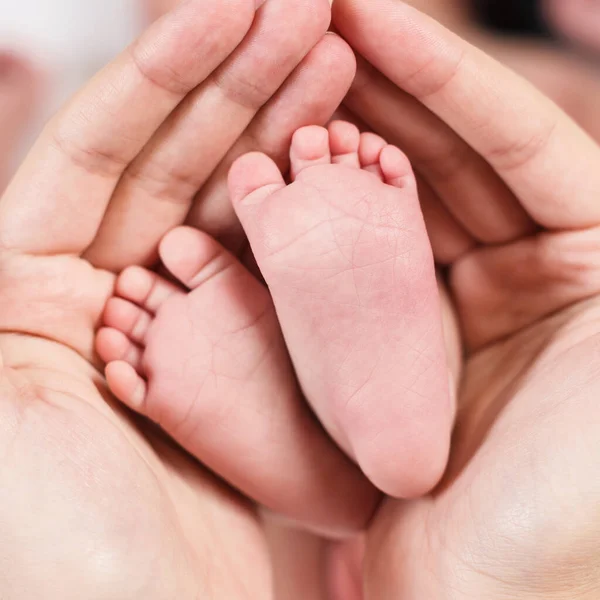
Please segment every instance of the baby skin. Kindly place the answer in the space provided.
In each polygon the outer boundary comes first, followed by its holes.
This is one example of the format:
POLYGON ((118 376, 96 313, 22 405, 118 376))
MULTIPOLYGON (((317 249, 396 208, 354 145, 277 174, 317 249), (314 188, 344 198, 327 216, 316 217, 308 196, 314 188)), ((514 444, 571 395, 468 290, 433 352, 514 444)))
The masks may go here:
MULTIPOLYGON (((219 244, 201 232, 183 227, 168 233, 160 247, 161 262, 181 286, 135 266, 122 272, 105 312, 105 326, 97 335, 97 351, 107 365, 107 379, 113 394, 131 408, 159 423, 175 440, 239 489, 277 510, 271 498, 258 498, 266 487, 290 486, 288 497, 305 472, 330 480, 327 512, 335 505, 339 494, 356 493, 359 471, 339 477, 341 462, 348 456, 377 488, 390 495, 406 499, 424 494, 436 484, 446 467, 454 411, 450 391, 433 258, 419 204, 415 178, 405 154, 374 134, 362 134, 350 123, 333 122, 328 129, 310 126, 297 131, 290 146, 290 184, 270 157, 254 153, 243 156, 232 167, 229 178, 231 200, 245 231, 265 286, 219 244), (304 398, 346 456, 331 453, 325 435, 307 434, 312 417, 304 398)), ((307 498, 301 494, 297 519, 307 498)))

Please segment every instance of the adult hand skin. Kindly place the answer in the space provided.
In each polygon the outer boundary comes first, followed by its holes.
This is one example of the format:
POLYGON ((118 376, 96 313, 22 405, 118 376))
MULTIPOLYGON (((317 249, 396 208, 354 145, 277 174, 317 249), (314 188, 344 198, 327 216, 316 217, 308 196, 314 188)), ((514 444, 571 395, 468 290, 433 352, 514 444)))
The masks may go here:
MULTIPOLYGON (((93 353, 94 330, 115 282, 114 270, 129 262, 151 262, 162 231, 183 220, 196 191, 237 145, 255 145, 273 153, 282 152, 297 126, 327 120, 346 92, 354 73, 354 60, 348 46, 334 35, 324 36, 330 14, 327 0, 301 0, 285 3, 289 15, 282 21, 277 2, 263 4, 256 15, 252 0, 189 0, 157 23, 90 83, 47 127, 0 202, 0 353, 2 372, 0 383, 0 530, 4 549, 0 554, 3 598, 217 598, 271 598, 270 568, 263 533, 250 506, 167 441, 155 428, 125 412, 108 394, 93 353)), ((333 527, 359 527, 370 514, 348 493, 348 506, 320 514, 333 527)), ((330 497, 331 478, 320 474, 312 489, 317 496, 330 497)))
MULTIPOLYGON (((399 144, 421 165, 423 198, 439 263, 448 264, 467 342, 454 460, 444 486, 432 498, 411 504, 388 503, 372 530, 367 566, 367 598, 451 598, 475 597, 506 598, 596 597, 594 529, 590 528, 598 500, 593 449, 597 412, 594 407, 596 342, 595 307, 596 281, 596 219, 584 205, 599 185, 594 177, 599 152, 568 123, 546 140, 548 122, 565 123, 564 117, 533 91, 493 63, 477 58, 477 69, 455 79, 456 90, 431 95, 426 109, 377 77, 373 90, 359 80, 347 102, 369 125, 399 144), (504 321, 505 332, 487 332, 477 341, 479 327, 504 321), (537 215, 536 207, 544 206, 552 197, 550 223, 537 215), (548 231, 528 238, 534 220, 548 231), (584 216, 578 223, 566 220, 572 209, 584 216), (511 186, 520 202, 508 195, 500 179, 511 186), (565 443, 557 446, 553 438, 562 433, 565 443), (565 520, 564 514, 577 514, 577 522, 565 520), (499 179, 485 162, 498 167, 499 179), (445 153, 458 162, 448 165, 445 153), (455 133, 469 141, 470 149, 455 133)), ((433 89, 464 44, 398 4, 338 1, 336 26, 401 89, 420 95, 406 75, 431 59, 426 75, 433 89), (394 10, 396 18, 384 23, 394 10)), ((537 43, 506 42, 482 33, 466 21, 466 3, 410 0, 531 80, 595 137, 599 137, 595 74, 575 58, 537 43)), ((297 564, 299 548, 322 552, 319 544, 299 543, 291 536, 278 542, 277 557, 285 556, 285 546, 294 543, 293 562, 297 564)), ((311 559, 295 580, 313 583, 313 595, 322 594, 317 578, 309 578, 311 559)), ((289 567, 281 581, 290 597, 298 597, 299 585, 290 586, 289 567)))
MULTIPOLYGON (((597 100, 600 93, 600 80, 597 66, 584 59, 576 52, 555 42, 524 37, 504 36, 486 30, 474 21, 472 11, 473 0, 409 0, 409 4, 431 16, 462 37, 526 78, 558 104, 588 132, 596 139, 600 141, 600 111, 597 100)), ((547 3, 557 9, 552 11, 557 20, 561 18, 568 29, 571 22, 570 14, 577 11, 585 13, 585 8, 578 7, 579 1, 552 0, 547 3)), ((587 20, 588 33, 597 30, 597 16, 587 20)), ((591 13, 595 10, 591 1, 586 9, 591 13)))
POLYGON ((413 8, 396 0, 339 0, 334 5, 334 24, 346 40, 362 55, 356 82, 345 104, 371 128, 406 150, 421 178, 421 194, 437 261, 446 267, 450 292, 463 335, 462 374, 457 392, 459 410, 451 464, 444 482, 433 495, 415 502, 388 501, 378 515, 369 534, 366 564, 366 597, 379 599, 546 598, 597 598, 600 592, 598 528, 600 411, 597 400, 600 389, 600 250, 600 150, 560 109, 517 76, 413 8))

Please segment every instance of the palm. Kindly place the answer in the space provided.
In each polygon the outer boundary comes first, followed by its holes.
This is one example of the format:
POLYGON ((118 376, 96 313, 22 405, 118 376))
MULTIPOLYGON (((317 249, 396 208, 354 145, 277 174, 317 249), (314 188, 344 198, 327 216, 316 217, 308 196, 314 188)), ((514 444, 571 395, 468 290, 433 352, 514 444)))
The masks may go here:
MULTIPOLYGON (((447 477, 433 497, 410 505, 389 502, 375 524, 372 548, 379 548, 373 560, 394 569, 384 580, 411 597, 410 592, 438 598, 466 598, 486 592, 489 598, 519 593, 519 597, 544 598, 556 591, 558 582, 564 585, 564 597, 572 597, 591 582, 581 580, 577 565, 595 557, 597 550, 593 541, 598 531, 589 529, 582 540, 580 525, 597 522, 598 484, 584 474, 597 472, 596 431, 590 424, 598 420, 596 402, 588 387, 596 375, 588 357, 598 352, 598 304, 593 300, 470 356, 465 365, 453 459, 447 477), (572 555, 573 546, 580 549, 577 560, 572 555), (399 556, 412 557, 399 564, 399 556), (573 519, 565 529, 565 518, 573 519), (554 540, 548 547, 543 540, 554 540)), ((598 591, 591 587, 591 598, 598 591)))
POLYGON ((598 251, 598 147, 558 109, 521 80, 449 32, 404 4, 378 0, 367 5, 356 0, 342 0, 333 6, 337 28, 367 61, 345 104, 375 130, 405 148, 421 177, 421 198, 435 256, 445 272, 463 343, 450 346, 451 365, 462 371, 453 454, 447 476, 433 496, 413 503, 388 502, 374 524, 367 564, 367 597, 385 598, 558 597, 597 597, 597 584, 578 570, 585 564, 585 575, 598 553, 596 531, 588 525, 597 522, 598 494, 597 473, 598 397, 599 380, 593 358, 598 352, 598 251))
POLYGON ((95 322, 111 289, 113 275, 94 268, 82 259, 70 257, 5 257, 3 273, 16 273, 1 285, 18 293, 23 304, 4 316, 3 328, 32 335, 2 335, 3 399, 0 409, 5 430, 2 446, 4 494, 2 516, 4 525, 24 519, 28 526, 11 542, 13 568, 2 572, 5 593, 35 598, 51 587, 60 597, 146 598, 195 597, 212 585, 217 597, 238 594, 244 585, 268 595, 268 574, 262 541, 252 510, 207 474, 195 470, 188 459, 140 422, 133 421, 109 396, 102 377, 89 363, 95 322), (251 573, 233 569, 225 590, 217 573, 240 550, 258 559, 251 573), (23 570, 30 561, 36 561, 36 569, 25 579, 23 570), (70 577, 51 568, 58 563, 63 564, 70 577), (224 539, 216 534, 223 528, 234 534, 224 539), (215 573, 215 582, 207 581, 206 573, 215 573), (29 538, 35 536, 35 558, 29 538), (79 549, 95 540, 84 553, 79 549))
POLYGON ((228 165, 240 152, 268 147, 275 156, 283 155, 292 132, 302 124, 327 120, 347 90, 354 68, 351 52, 342 41, 325 35, 330 11, 326 0, 315 0, 309 12, 305 2, 266 3, 257 16, 252 0, 188 2, 153 26, 142 38, 109 66, 49 124, 0 202, 0 353, 2 372, 0 530, 11 552, 0 560, 0 577, 6 597, 115 598, 270 598, 270 584, 263 539, 251 508, 147 424, 122 410, 109 394, 94 357, 93 336, 118 271, 125 265, 153 262, 161 235, 184 220, 198 188, 204 190, 191 217, 200 227, 210 220, 213 233, 223 233, 230 223, 223 184, 228 165), (286 28, 298 35, 280 35, 286 28))

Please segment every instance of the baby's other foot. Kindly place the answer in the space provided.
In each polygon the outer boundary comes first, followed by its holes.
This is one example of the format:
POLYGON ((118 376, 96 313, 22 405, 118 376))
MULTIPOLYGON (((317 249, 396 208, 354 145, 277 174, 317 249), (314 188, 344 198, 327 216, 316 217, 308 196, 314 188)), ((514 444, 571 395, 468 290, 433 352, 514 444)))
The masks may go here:
POLYGON ((160 252, 164 265, 183 286, 176 285, 143 268, 127 268, 117 280, 115 297, 109 300, 105 312, 105 328, 98 332, 96 347, 101 358, 107 362, 106 374, 111 391, 129 407, 160 424, 178 442, 212 470, 252 498, 275 511, 325 532, 345 533, 364 527, 377 502, 377 492, 356 467, 330 440, 314 420, 299 391, 268 290, 212 238, 196 230, 183 227, 170 232, 161 243, 160 252))
POLYGON ((291 149, 291 184, 287 186, 277 166, 265 155, 253 153, 239 159, 230 172, 230 194, 259 266, 271 292, 285 338, 303 391, 329 432, 380 489, 393 496, 412 497, 428 492, 440 479, 447 462, 454 409, 451 402, 433 257, 419 204, 415 179, 406 156, 374 134, 362 134, 350 123, 333 122, 328 129, 309 126, 296 132, 291 149))

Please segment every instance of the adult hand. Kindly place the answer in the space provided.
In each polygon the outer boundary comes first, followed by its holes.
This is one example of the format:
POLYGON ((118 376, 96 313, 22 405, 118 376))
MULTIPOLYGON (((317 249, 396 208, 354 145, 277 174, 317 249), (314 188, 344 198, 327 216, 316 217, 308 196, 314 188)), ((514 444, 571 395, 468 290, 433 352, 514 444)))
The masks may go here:
MULTIPOLYGON (((196 190, 238 144, 253 144, 275 152, 285 146, 292 131, 303 123, 327 119, 346 92, 355 68, 348 46, 335 36, 324 36, 330 11, 326 0, 287 1, 285 16, 278 12, 281 3, 267 1, 256 14, 252 0, 191 0, 158 22, 51 121, 0 202, 0 433, 0 529, 4 551, 0 553, 0 578, 5 598, 269 598, 271 582, 263 535, 250 506, 169 443, 156 429, 126 413, 109 395, 93 354, 93 335, 116 278, 112 270, 127 262, 151 261, 161 231, 183 220, 196 190)), ((357 526, 363 515, 350 506, 330 515, 331 526, 357 526)), ((329 480, 321 475, 320 491, 321 497, 330 497, 329 480)))
POLYGON ((452 460, 446 479, 432 496, 415 502, 386 502, 370 531, 366 562, 366 598, 598 598, 599 523, 600 411, 597 400, 600 389, 600 251, 600 150, 561 110, 520 78, 413 8, 394 0, 339 0, 334 5, 334 24, 364 59, 346 105, 367 124, 407 151, 421 178, 421 196, 437 261, 447 268, 449 287, 464 338, 458 417, 452 460))
MULTIPOLYGON (((588 132, 596 139, 600 139, 600 111, 597 100, 600 90, 600 81, 597 68, 575 52, 552 41, 515 36, 504 36, 486 30, 473 20, 472 0, 409 0, 408 4, 417 8, 444 24, 450 29, 526 78, 558 104, 588 132)), ((557 9, 551 12, 569 28, 571 12, 597 12, 592 3, 551 0, 550 4, 557 9), (587 3, 587 8, 579 6, 587 3)), ((596 18, 587 19, 588 32, 597 31, 596 18)))

